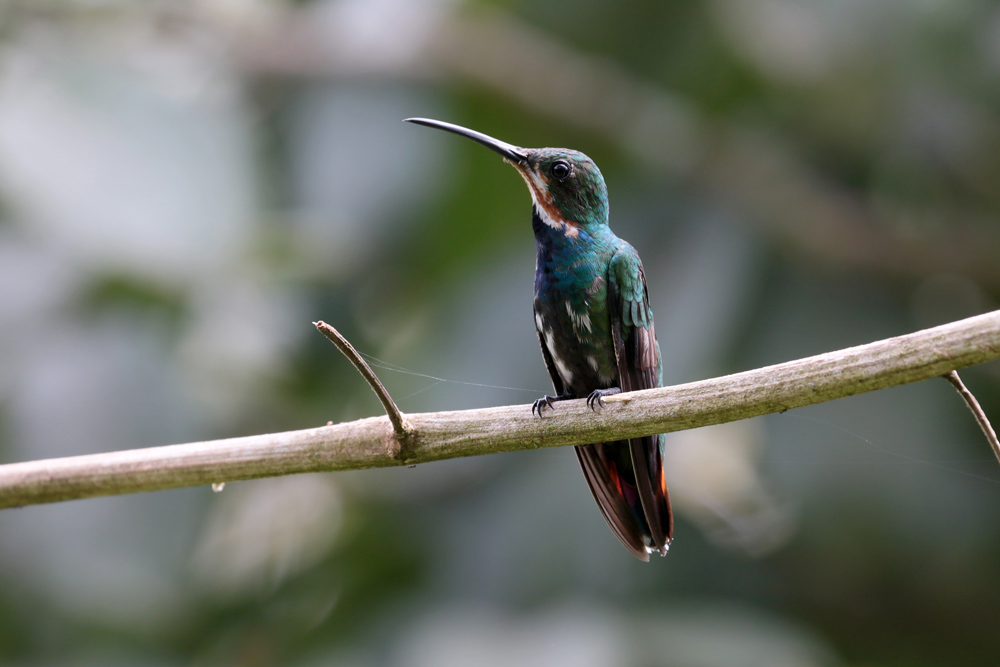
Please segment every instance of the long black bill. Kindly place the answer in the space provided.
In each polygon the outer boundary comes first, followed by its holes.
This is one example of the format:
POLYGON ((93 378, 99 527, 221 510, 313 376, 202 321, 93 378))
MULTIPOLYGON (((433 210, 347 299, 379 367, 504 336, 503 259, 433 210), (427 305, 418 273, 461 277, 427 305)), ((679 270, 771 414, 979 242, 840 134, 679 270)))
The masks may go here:
POLYGON ((482 133, 457 125, 437 120, 422 118, 408 118, 403 121, 451 132, 466 137, 491 149, 505 158, 514 162, 521 163, 528 159, 524 149, 496 139, 482 133))

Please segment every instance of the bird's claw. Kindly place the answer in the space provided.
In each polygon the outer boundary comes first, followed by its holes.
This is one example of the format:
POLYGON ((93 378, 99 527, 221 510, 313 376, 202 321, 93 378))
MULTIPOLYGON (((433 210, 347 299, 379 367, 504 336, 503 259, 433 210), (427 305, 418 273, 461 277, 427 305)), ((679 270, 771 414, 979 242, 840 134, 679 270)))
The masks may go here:
POLYGON ((620 393, 621 389, 616 388, 610 389, 602 389, 594 390, 587 398, 587 404, 591 410, 596 412, 598 406, 604 409, 605 405, 603 399, 606 396, 620 393))
POLYGON ((532 414, 534 415, 537 410, 537 414, 540 418, 542 416, 543 410, 546 406, 550 409, 554 408, 552 401, 554 397, 547 395, 534 401, 532 408, 532 414))

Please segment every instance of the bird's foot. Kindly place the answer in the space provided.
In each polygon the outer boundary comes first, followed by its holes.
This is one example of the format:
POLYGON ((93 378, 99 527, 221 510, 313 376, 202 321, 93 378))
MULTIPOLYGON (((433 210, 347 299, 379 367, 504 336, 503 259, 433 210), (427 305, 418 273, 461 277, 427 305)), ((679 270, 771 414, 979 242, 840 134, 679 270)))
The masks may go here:
POLYGON ((554 396, 546 395, 539 399, 535 400, 532 406, 532 414, 537 413, 540 418, 545 407, 552 409, 554 408, 553 403, 559 401, 567 400, 575 398, 575 396, 568 394, 560 394, 562 395, 554 396))
POLYGON ((601 389, 594 390, 587 398, 587 405, 594 411, 596 411, 599 405, 602 409, 604 406, 603 398, 609 396, 621 393, 621 389, 616 387, 615 388, 601 389))

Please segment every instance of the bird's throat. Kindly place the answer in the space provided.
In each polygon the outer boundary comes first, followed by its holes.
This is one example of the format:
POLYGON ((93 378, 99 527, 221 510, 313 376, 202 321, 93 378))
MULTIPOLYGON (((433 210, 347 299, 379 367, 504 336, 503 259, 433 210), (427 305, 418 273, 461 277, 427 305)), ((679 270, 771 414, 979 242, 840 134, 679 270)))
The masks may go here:
POLYGON ((554 203, 546 185, 540 177, 528 168, 517 168, 528 186, 533 202, 535 217, 550 228, 560 231, 568 237, 574 238, 579 235, 579 224, 574 221, 565 219, 554 203))

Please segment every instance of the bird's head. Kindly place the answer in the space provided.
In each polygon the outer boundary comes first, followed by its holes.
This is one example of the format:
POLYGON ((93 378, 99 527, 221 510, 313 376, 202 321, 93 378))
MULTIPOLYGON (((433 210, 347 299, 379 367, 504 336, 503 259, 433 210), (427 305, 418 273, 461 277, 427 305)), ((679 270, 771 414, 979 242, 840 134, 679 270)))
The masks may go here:
POLYGON ((517 169, 527 184, 536 210, 543 222, 571 236, 577 235, 580 229, 592 231, 608 222, 608 202, 606 185, 600 170, 589 157, 578 151, 560 148, 546 148, 534 149, 515 146, 470 129, 441 121, 419 118, 410 118, 406 121, 455 133, 473 140, 496 152, 517 169))

